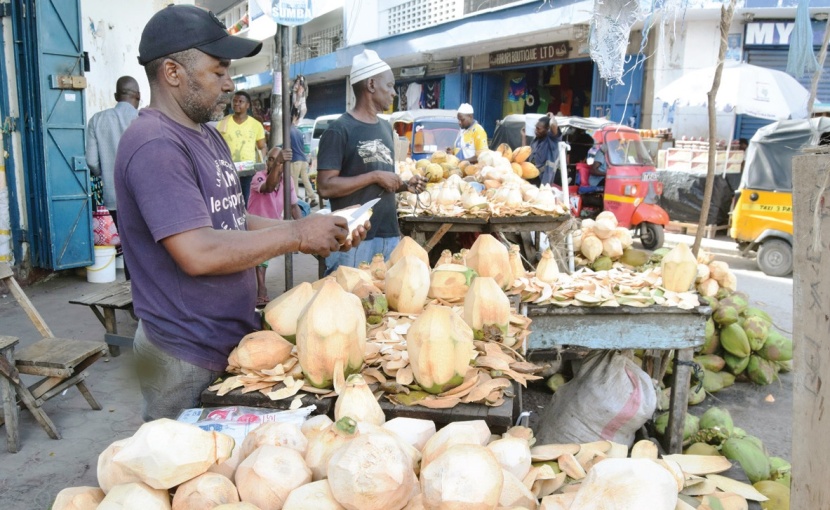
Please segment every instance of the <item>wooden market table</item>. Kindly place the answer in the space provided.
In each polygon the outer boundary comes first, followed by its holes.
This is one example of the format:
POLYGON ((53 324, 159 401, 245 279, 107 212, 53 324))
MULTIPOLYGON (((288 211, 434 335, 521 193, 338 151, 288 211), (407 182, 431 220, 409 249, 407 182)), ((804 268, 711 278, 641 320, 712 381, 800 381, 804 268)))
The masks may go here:
POLYGON ((528 260, 535 260, 538 249, 538 236, 535 240, 529 235, 533 232, 550 232, 561 228, 572 217, 568 216, 544 216, 531 215, 527 216, 492 217, 488 219, 476 218, 460 218, 436 216, 407 216, 399 218, 399 223, 402 233, 411 237, 429 253, 447 233, 460 233, 464 232, 481 233, 517 233, 521 235, 523 253, 528 260), (427 233, 431 235, 427 241, 427 233))
POLYGON ((130 281, 114 283, 94 292, 69 301, 68 303, 88 306, 105 328, 105 341, 109 346, 111 355, 117 357, 120 353, 120 347, 132 347, 133 337, 118 334, 117 322, 115 310, 125 310, 133 315, 133 305, 130 281))
POLYGON ((669 453, 681 453, 690 377, 694 349, 705 342, 705 324, 711 313, 711 308, 703 305, 689 311, 672 307, 654 306, 641 308, 624 306, 616 307, 588 307, 572 306, 563 308, 552 305, 535 305, 522 303, 522 313, 533 319, 533 333, 528 339, 527 351, 556 349, 566 346, 575 346, 593 349, 636 349, 675 350, 673 372, 675 380, 671 396, 669 422, 664 446, 669 453))
MULTIPOLYGON (((519 413, 521 396, 519 384, 514 383, 512 396, 506 394, 502 405, 493 407, 482 404, 459 404, 449 409, 433 409, 416 405, 408 406, 395 404, 383 397, 378 401, 388 421, 397 417, 405 417, 432 420, 439 428, 453 421, 484 420, 493 433, 503 433, 512 426, 519 413)), ((220 397, 216 391, 205 389, 201 395, 201 404, 206 407, 245 406, 287 410, 292 399, 273 401, 259 391, 244 393, 238 388, 220 397)), ((333 419, 335 398, 318 399, 313 395, 306 394, 302 400, 302 406, 315 405, 316 409, 313 414, 327 414, 333 419)))

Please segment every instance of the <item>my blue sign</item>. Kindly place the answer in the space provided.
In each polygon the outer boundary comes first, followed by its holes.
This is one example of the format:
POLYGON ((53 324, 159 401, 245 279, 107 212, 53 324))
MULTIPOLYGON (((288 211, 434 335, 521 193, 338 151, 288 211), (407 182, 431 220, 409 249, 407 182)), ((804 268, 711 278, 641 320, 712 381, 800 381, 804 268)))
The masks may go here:
MULTIPOLYGON (((795 27, 795 20, 762 20, 747 23, 745 29, 745 37, 744 44, 747 46, 788 46, 792 34, 795 27)), ((826 22, 822 21, 812 20, 813 38, 813 42, 814 46, 821 46, 823 40, 826 22)))
POLYGON ((295 26, 304 24, 308 22, 313 18, 312 11, 312 0, 272 0, 271 12, 271 16, 277 24, 289 26, 295 26))

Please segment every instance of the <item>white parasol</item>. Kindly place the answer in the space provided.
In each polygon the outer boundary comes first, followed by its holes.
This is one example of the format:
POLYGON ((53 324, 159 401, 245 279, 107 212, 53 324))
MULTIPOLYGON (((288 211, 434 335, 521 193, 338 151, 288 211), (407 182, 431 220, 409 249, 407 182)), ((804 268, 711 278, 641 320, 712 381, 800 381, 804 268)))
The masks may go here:
MULTIPOLYGON (((771 120, 794 119, 802 119, 807 117, 807 105, 810 92, 791 76, 783 72, 743 63, 737 63, 733 65, 725 64, 716 100, 716 108, 721 111, 747 115, 771 120)), ((711 89, 715 72, 715 67, 698 70, 688 73, 658 91, 655 98, 666 103, 682 106, 708 106, 707 92, 711 89)))

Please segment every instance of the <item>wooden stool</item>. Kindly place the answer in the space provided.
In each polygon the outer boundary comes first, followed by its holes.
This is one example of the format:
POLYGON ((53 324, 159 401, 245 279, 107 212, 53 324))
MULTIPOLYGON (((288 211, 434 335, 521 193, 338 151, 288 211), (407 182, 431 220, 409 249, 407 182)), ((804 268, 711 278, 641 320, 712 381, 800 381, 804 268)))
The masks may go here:
POLYGON ((9 451, 15 454, 19 449, 18 422, 18 410, 15 393, 51 438, 60 439, 60 433, 41 407, 44 402, 73 386, 77 388, 94 410, 101 410, 101 406, 90 393, 84 382, 87 375, 84 370, 109 351, 106 343, 55 338, 43 319, 15 280, 8 264, 3 262, 0 266, 0 280, 5 282, 32 322, 44 338, 14 354, 14 348, 18 341, 16 337, 0 336, 0 387, 3 403, 3 416, 0 425, 5 422, 9 451), (20 380, 20 373, 45 377, 28 388, 20 380))
POLYGON ((60 440, 60 435, 55 426, 39 406, 27 387, 21 383, 18 372, 13 363, 14 347, 18 342, 17 337, 0 336, 0 377, 0 396, 3 402, 3 418, 6 426, 7 444, 9 452, 16 453, 19 449, 18 420, 18 406, 15 395, 19 396, 22 402, 30 411, 51 438, 60 440))

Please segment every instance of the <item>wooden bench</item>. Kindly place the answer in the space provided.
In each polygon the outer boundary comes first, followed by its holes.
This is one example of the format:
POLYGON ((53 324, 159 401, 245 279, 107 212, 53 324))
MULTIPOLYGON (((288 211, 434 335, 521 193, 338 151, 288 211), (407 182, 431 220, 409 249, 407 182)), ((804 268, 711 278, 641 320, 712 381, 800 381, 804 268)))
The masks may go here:
POLYGON ((121 347, 131 347, 134 338, 118 334, 117 321, 115 310, 128 310, 134 319, 132 304, 131 285, 128 281, 115 283, 95 292, 84 295, 77 299, 72 300, 68 303, 88 306, 105 328, 105 340, 108 345, 112 356, 119 356, 121 347))
POLYGON ((43 403, 75 385, 94 410, 103 409, 83 382, 87 376, 85 369, 108 352, 106 343, 55 338, 48 326, 15 280, 9 264, 3 262, 0 266, 0 280, 6 283, 15 298, 44 338, 15 353, 18 337, 0 336, 0 391, 3 403, 3 414, 0 425, 5 424, 8 450, 13 453, 18 452, 20 444, 18 430, 18 397, 23 404, 52 439, 61 439, 59 432, 42 408, 43 403), (35 385, 27 387, 21 382, 20 374, 43 376, 35 385))

